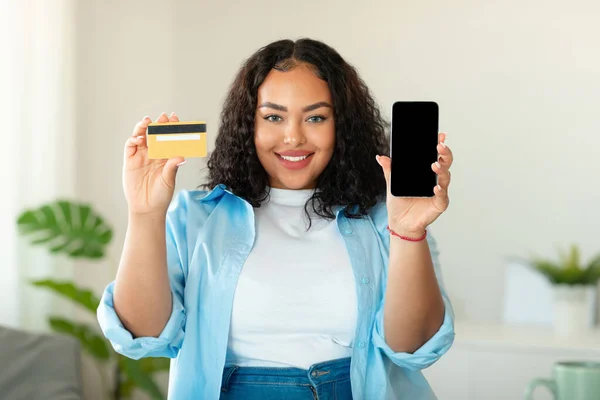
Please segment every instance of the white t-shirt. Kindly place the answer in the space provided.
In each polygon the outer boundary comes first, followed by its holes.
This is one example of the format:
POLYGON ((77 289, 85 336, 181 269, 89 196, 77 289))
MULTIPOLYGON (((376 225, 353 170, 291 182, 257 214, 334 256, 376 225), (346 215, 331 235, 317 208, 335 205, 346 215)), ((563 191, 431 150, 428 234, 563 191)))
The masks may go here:
POLYGON ((323 219, 315 215, 310 204, 308 208, 311 214, 312 226, 307 233, 308 221, 304 212, 304 205, 314 190, 290 190, 270 188, 270 197, 259 208, 255 208, 256 234, 255 244, 245 263, 238 281, 234 299, 227 357, 227 363, 243 366, 294 367, 307 369, 313 364, 328 360, 350 356, 357 318, 357 299, 353 272, 343 238, 339 234, 336 221, 323 219))

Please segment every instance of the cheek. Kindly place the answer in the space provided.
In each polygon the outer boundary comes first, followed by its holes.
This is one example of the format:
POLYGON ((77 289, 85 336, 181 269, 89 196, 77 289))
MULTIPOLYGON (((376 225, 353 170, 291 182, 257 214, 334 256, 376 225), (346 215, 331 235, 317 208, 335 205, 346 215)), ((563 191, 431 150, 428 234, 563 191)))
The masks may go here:
POLYGON ((315 136, 314 143, 321 151, 332 153, 335 147, 335 131, 333 127, 325 131, 319 132, 319 134, 315 136))
POLYGON ((274 148, 277 144, 277 133, 272 130, 274 129, 269 129, 263 126, 257 125, 255 128, 254 140, 257 151, 268 151, 274 148))

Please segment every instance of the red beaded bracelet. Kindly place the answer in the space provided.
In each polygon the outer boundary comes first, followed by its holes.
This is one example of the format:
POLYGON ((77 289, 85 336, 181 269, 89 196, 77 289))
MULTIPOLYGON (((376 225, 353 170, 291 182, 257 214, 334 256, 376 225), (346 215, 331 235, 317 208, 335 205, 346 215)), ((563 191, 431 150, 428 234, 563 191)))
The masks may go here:
POLYGON ((413 242, 417 242, 421 241, 425 239, 427 235, 427 230, 425 230, 425 233, 419 238, 413 238, 400 235, 395 232, 391 229, 390 228, 388 224, 387 229, 391 234, 391 235, 396 236, 404 240, 410 241, 413 242))

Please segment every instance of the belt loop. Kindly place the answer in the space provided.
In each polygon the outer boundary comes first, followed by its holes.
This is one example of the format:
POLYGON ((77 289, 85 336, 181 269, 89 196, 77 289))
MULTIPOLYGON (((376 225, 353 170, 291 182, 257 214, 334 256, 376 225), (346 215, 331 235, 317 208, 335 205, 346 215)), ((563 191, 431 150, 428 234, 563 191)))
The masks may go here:
POLYGON ((237 366, 233 366, 225 369, 225 371, 223 375, 221 391, 226 392, 229 390, 229 383, 230 379, 233 374, 239 367, 237 366))

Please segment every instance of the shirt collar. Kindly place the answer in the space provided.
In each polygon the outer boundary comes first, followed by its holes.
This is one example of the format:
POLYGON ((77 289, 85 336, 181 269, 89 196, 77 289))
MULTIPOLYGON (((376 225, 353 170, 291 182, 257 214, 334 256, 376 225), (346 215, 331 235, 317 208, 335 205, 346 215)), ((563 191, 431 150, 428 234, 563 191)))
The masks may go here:
MULTIPOLYGON (((201 202, 211 201, 219 198, 227 194, 234 196, 242 200, 246 201, 233 193, 223 184, 218 184, 210 191, 206 194, 196 198, 201 202)), ((340 212, 344 210, 347 206, 338 206, 333 207, 334 214, 338 217, 340 212)))
POLYGON ((200 202, 204 202, 213 200, 217 199, 221 197, 226 193, 236 196, 229 190, 228 190, 224 184, 219 184, 216 186, 210 191, 206 194, 197 197, 196 199, 200 201, 200 202))

